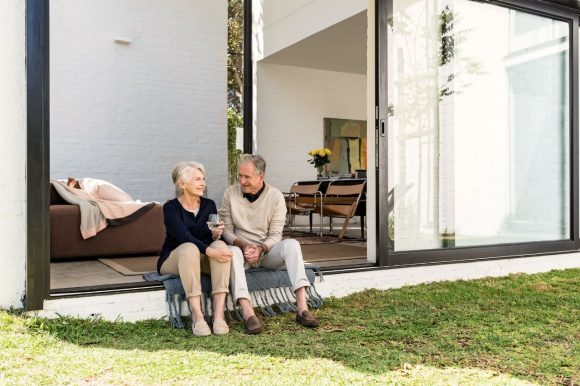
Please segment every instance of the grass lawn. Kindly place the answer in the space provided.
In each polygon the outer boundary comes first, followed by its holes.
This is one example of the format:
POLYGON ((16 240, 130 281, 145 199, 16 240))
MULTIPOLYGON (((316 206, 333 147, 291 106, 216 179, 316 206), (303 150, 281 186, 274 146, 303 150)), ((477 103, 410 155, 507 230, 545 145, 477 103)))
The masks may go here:
POLYGON ((323 308, 315 312, 323 325, 317 330, 308 330, 298 326, 290 315, 264 319, 267 333, 257 336, 246 336, 240 323, 231 323, 232 333, 222 337, 195 338, 187 331, 170 329, 167 321, 127 323, 65 318, 50 320, 24 316, 14 312, 0 311, 0 384, 253 384, 492 384, 526 384, 531 383, 577 385, 580 381, 580 269, 533 275, 517 275, 501 278, 428 284, 387 291, 370 290, 339 299, 328 299, 323 308))

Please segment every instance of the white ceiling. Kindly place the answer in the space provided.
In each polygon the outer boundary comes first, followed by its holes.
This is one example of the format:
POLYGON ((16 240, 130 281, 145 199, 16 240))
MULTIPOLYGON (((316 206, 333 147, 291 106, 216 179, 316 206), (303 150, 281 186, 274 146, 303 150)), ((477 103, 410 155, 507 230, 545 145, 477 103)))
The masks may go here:
POLYGON ((367 40, 367 12, 365 11, 340 22, 305 39, 273 54, 263 59, 262 62, 319 69, 333 71, 361 74, 366 74, 366 66, 367 54, 366 50, 367 40))

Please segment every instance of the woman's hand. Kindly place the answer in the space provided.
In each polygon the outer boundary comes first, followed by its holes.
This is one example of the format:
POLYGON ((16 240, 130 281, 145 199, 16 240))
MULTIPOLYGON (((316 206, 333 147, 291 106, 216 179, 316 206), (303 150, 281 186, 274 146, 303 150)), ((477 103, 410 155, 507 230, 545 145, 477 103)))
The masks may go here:
POLYGON ((220 239, 221 236, 225 227, 224 223, 222 221, 220 226, 216 228, 212 228, 212 236, 214 240, 216 240, 220 239))
POLYGON ((231 261, 233 254, 233 252, 229 249, 219 249, 211 247, 208 247, 205 254, 209 257, 219 262, 225 263, 231 261))

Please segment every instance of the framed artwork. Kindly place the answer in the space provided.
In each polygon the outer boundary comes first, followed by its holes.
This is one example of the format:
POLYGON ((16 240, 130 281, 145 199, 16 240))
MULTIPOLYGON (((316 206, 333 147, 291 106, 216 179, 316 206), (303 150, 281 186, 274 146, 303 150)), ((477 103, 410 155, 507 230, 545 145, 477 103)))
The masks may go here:
POLYGON ((330 164, 328 164, 328 172, 329 176, 339 176, 354 175, 357 170, 367 170, 367 124, 365 120, 356 120, 332 118, 323 118, 324 132, 324 146, 332 151, 330 158, 330 164))

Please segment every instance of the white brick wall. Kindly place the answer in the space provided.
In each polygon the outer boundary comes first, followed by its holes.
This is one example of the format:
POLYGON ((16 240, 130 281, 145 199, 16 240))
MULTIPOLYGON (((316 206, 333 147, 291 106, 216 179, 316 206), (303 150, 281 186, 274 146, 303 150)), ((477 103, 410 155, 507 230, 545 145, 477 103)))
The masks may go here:
POLYGON ((309 150, 322 147, 324 143, 323 122, 324 117, 363 120, 367 120, 366 76, 265 63, 259 63, 257 71, 258 80, 257 99, 257 152, 264 156, 268 163, 267 178, 269 182, 283 191, 288 191, 292 183, 298 180, 316 179, 315 168, 307 162, 309 150))
POLYGON ((22 307, 22 299, 25 289, 26 239, 26 183, 25 179, 26 157, 26 90, 25 67, 25 6, 22 0, 8 0, 2 2, 2 9, 0 13, 0 36, 4 37, 0 45, 0 135, 2 139, 0 143, 0 210, 0 268, 0 308, 22 307))
POLYGON ((205 0, 136 1, 96 0, 50 0, 51 24, 51 178, 94 177, 111 181, 138 199, 164 201, 174 195, 170 174, 172 165, 179 160, 196 160, 205 164, 208 171, 208 195, 219 204, 227 182, 226 69, 227 5, 225 1, 205 0), (128 46, 114 43, 116 37, 128 37, 133 41, 128 46))

